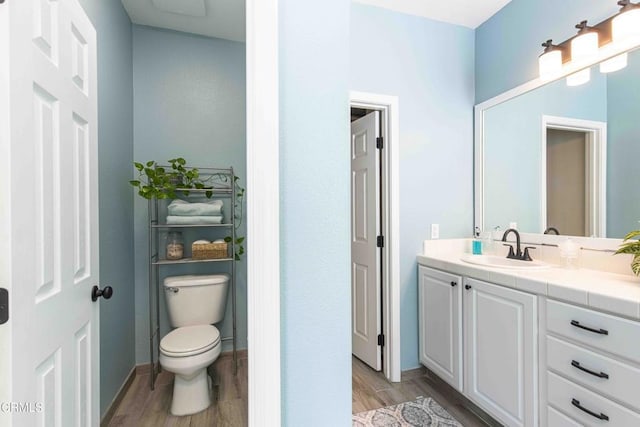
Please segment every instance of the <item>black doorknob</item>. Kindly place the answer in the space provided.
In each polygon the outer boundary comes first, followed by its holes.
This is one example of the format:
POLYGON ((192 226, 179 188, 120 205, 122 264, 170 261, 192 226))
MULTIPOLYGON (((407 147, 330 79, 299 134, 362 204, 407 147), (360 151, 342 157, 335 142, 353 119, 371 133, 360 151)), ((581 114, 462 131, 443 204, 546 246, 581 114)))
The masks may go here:
POLYGON ((100 297, 104 297, 104 299, 109 299, 112 297, 113 293, 113 289, 111 286, 107 286, 103 289, 102 290, 97 286, 93 286, 91 294, 91 298, 94 302, 100 297))

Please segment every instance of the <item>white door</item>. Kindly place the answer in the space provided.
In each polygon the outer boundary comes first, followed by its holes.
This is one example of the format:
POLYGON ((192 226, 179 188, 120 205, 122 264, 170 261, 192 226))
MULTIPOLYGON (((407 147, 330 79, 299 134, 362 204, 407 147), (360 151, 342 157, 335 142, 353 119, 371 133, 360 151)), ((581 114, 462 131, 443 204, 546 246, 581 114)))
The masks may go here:
POLYGON ((1 423, 18 426, 97 426, 99 422, 99 304, 91 300, 92 285, 98 284, 98 235, 96 31, 76 0, 9 0, 0 5, 0 141, 3 155, 0 174, 2 189, 1 227, 2 285, 10 290, 10 321, 0 327, 3 331, 2 382, 3 392, 16 406, 0 413, 1 423))
POLYGON ((537 350, 536 297, 530 294, 472 279, 466 278, 464 295, 465 347, 465 385, 466 395, 477 404, 493 415, 507 427, 528 427, 537 425, 537 382, 536 378, 537 350))
POLYGON ((381 370, 381 347, 378 343, 378 336, 381 332, 380 250, 377 246, 377 237, 380 232, 379 210, 380 202, 379 166, 380 162, 376 141, 380 130, 379 112, 373 112, 351 123, 351 225, 351 280, 352 302, 352 353, 377 371, 381 370))
POLYGON ((459 391, 463 391, 462 362, 462 277, 425 267, 419 266, 419 286, 418 290, 419 312, 419 356, 421 362, 449 384, 459 391))

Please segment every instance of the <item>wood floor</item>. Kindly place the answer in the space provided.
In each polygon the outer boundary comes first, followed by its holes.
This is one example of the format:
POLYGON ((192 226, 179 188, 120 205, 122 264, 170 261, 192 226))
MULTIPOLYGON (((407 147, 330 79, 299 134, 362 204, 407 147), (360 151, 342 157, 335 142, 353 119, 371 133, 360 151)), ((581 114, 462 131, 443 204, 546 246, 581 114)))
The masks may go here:
MULTIPOLYGON (((159 427, 163 426, 192 427, 210 426, 215 427, 247 427, 247 352, 239 352, 238 372, 236 377, 232 372, 232 359, 230 354, 222 354, 211 368, 216 402, 208 409, 192 416, 178 417, 170 415, 169 410, 173 389, 173 375, 163 370, 158 378, 154 392, 149 389, 149 374, 137 374, 132 383, 107 426, 120 427, 159 427)), ((420 396, 433 398, 465 427, 501 426, 454 391, 451 387, 423 368, 402 373, 402 383, 389 383, 381 372, 374 371, 354 356, 352 362, 352 411, 356 413, 413 400, 420 396)))
POLYGON ((108 426, 143 427, 160 427, 164 426, 189 427, 240 427, 247 426, 247 365, 246 352, 238 352, 238 372, 236 376, 233 375, 231 354, 222 354, 211 368, 212 377, 214 384, 214 395, 218 400, 206 410, 190 416, 178 417, 172 416, 169 412, 173 391, 173 375, 165 371, 161 373, 156 381, 155 391, 151 391, 149 387, 149 375, 137 375, 116 411, 108 426))
POLYGON ((389 383, 382 373, 375 371, 355 357, 352 357, 352 412, 357 413, 414 400, 419 396, 426 397, 431 397, 435 400, 465 427, 471 427, 502 426, 478 408, 459 394, 451 387, 424 368, 408 371, 402 373, 402 383, 389 383))

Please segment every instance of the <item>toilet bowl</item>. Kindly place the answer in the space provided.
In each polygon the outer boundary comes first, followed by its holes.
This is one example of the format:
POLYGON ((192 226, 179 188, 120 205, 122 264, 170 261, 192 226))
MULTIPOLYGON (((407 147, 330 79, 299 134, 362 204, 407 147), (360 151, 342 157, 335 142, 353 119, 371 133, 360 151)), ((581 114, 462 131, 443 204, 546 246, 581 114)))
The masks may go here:
POLYGON ((196 325, 177 328, 169 333, 161 340, 159 360, 164 369, 175 374, 173 393, 173 397, 170 410, 171 414, 178 416, 193 414, 204 410, 211 405, 211 380, 207 373, 207 367, 217 359, 221 351, 221 343, 219 330, 211 325, 196 325))

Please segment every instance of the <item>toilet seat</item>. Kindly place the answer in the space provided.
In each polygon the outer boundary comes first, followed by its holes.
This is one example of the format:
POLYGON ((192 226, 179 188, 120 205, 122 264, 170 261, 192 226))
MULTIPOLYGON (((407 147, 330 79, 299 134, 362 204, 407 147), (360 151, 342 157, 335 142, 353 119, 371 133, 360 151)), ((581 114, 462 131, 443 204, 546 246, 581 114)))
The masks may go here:
POLYGON ((197 355, 208 351, 220 343, 220 333, 216 327, 212 325, 196 325, 192 326, 180 327, 172 331, 162 338, 160 345, 160 350, 164 355, 172 357, 187 357, 197 355))

